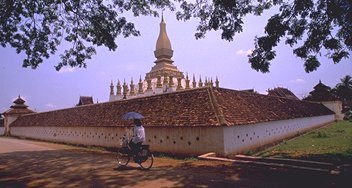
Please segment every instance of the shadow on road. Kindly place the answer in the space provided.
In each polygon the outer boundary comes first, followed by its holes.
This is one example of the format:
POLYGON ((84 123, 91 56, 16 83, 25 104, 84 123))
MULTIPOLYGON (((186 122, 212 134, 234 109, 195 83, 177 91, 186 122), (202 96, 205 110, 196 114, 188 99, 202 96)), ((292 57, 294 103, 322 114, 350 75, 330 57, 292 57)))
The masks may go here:
POLYGON ((116 163, 112 154, 93 152, 82 150, 52 150, 48 151, 15 152, 0 154, 0 187, 66 187, 80 186, 87 187, 113 187, 120 186, 138 187, 143 185, 143 187, 232 187, 236 186, 249 187, 293 187, 308 186, 321 187, 342 186, 347 184, 347 178, 343 177, 326 174, 301 171, 296 171, 281 169, 271 169, 266 167, 262 167, 209 161, 189 161, 159 158, 155 158, 155 166, 150 170, 141 170, 136 166, 128 166, 124 168, 117 168, 116 163))

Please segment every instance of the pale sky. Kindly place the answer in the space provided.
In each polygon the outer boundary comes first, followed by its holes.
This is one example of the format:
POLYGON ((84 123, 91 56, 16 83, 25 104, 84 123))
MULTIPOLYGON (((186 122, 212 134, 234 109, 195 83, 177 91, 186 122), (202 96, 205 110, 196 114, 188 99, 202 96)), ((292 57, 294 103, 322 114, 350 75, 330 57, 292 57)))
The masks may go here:
MULTIPOLYGON (((40 112, 73 107, 78 103, 79 96, 93 96, 95 102, 107 102, 109 98, 109 86, 112 79, 115 85, 118 79, 130 82, 132 76, 137 83, 140 76, 145 77, 145 73, 149 72, 154 64, 155 58, 153 53, 159 32, 160 18, 146 17, 128 17, 129 21, 134 21, 142 36, 126 38, 117 38, 118 48, 114 52, 102 47, 97 48, 97 54, 89 61, 87 69, 69 68, 64 68, 61 72, 57 72, 54 68, 58 61, 59 53, 46 60, 35 70, 28 68, 22 68, 23 54, 16 54, 15 49, 9 47, 5 48, 0 47, 0 112, 4 112, 11 106, 14 99, 20 94, 32 110, 40 112)), ((207 34, 205 39, 196 40, 194 36, 197 24, 196 20, 187 22, 177 21, 172 13, 165 12, 164 16, 168 33, 174 53, 173 59, 176 66, 182 71, 191 75, 195 74, 197 82, 201 74, 203 82, 205 77, 219 77, 221 87, 238 90, 253 89, 261 93, 265 93, 267 89, 277 87, 284 87, 289 89, 300 98, 307 95, 320 80, 328 86, 333 87, 346 75, 352 75, 352 65, 351 58, 342 60, 339 64, 334 64, 322 54, 320 58, 322 64, 317 71, 308 74, 304 71, 303 61, 292 54, 292 49, 282 43, 276 48, 277 56, 270 68, 270 73, 264 74, 251 69, 247 56, 254 47, 254 35, 262 36, 269 13, 261 17, 250 16, 245 19, 244 31, 236 36, 234 41, 228 42, 221 39, 220 32, 211 32, 207 34)), ((61 45, 60 50, 64 50, 67 46, 61 45)))

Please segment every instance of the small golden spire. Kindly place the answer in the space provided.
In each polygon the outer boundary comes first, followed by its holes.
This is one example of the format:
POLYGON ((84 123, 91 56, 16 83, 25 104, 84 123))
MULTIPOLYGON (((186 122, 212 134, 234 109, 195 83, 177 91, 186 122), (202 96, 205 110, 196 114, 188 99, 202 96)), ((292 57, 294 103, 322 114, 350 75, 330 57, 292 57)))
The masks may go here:
POLYGON ((186 81, 185 79, 186 85, 186 89, 190 89, 190 79, 189 81, 188 73, 186 73, 186 81))
POLYGON ((117 86, 117 95, 121 95, 121 88, 122 88, 119 80, 118 80, 117 84, 116 88, 117 86))
POLYGON ((196 87, 195 75, 193 73, 193 77, 192 86, 193 88, 197 88, 196 87))
POLYGON ((215 80, 216 88, 219 88, 219 81, 217 75, 216 77, 216 82, 215 80))
MULTIPOLYGON (((110 90, 110 95, 114 95, 114 87, 113 82, 111 79, 110 90)), ((19 97, 20 99, 20 96, 19 97)))
POLYGON ((139 87, 138 92, 139 94, 143 94, 143 83, 141 77, 141 75, 139 81, 138 85, 139 87))
POLYGON ((134 95, 135 93, 135 87, 134 89, 135 86, 133 82, 133 77, 131 77, 130 91, 130 95, 134 95))
POLYGON ((198 87, 203 87, 203 81, 202 83, 201 74, 200 76, 198 84, 198 87))

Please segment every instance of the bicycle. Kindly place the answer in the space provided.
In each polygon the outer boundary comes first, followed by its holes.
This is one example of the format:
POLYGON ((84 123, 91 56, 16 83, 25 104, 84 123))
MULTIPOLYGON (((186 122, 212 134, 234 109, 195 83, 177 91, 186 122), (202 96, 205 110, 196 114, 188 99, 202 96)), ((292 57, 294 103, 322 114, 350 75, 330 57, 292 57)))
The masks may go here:
POLYGON ((142 145, 140 146, 135 154, 129 146, 128 144, 128 140, 130 140, 123 137, 122 140, 122 147, 117 150, 116 157, 118 164, 119 167, 126 167, 132 157, 133 161, 138 164, 142 169, 147 170, 151 168, 153 164, 154 158, 153 154, 151 153, 149 149, 149 145, 142 145))

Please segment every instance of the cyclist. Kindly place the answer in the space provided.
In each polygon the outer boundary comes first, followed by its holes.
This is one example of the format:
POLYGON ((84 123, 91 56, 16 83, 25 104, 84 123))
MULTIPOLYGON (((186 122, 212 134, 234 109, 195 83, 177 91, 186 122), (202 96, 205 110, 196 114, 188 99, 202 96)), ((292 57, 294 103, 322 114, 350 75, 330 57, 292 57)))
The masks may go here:
POLYGON ((136 155, 143 142, 145 141, 145 131, 140 119, 134 119, 134 123, 132 139, 130 140, 129 145, 134 155, 136 155))

